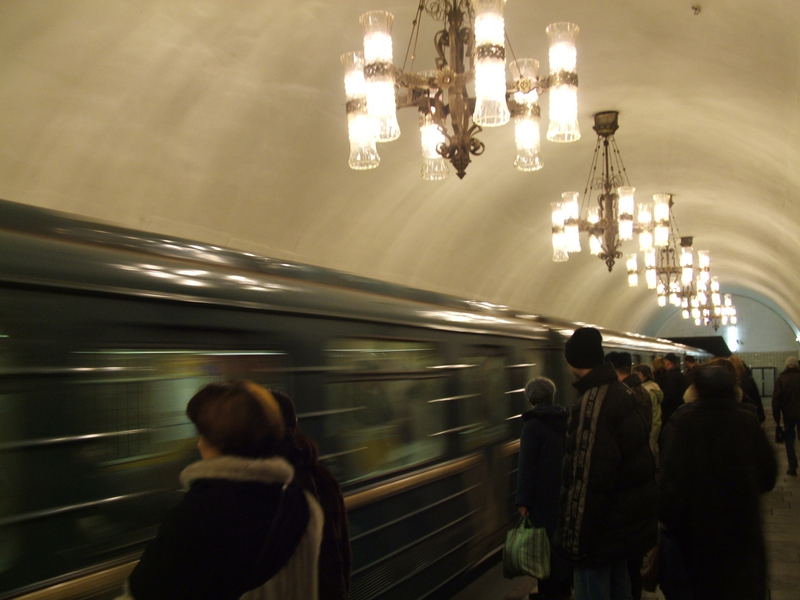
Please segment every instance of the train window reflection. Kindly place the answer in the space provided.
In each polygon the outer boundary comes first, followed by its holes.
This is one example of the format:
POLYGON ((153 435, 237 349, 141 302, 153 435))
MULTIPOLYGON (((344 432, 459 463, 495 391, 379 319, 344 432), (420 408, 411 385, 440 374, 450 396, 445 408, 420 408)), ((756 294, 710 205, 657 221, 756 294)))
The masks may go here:
POLYGON ((21 368, 3 362, 4 379, 0 385, 0 504, 0 590, 11 590, 101 562, 122 552, 133 552, 151 537, 165 510, 178 502, 178 472, 196 458, 196 432, 184 414, 187 401, 203 384, 218 380, 248 378, 268 386, 287 389, 288 355, 274 350, 110 349, 59 353, 44 358, 48 363, 21 368))
POLYGON ((330 342, 326 348, 326 363, 334 369, 326 391, 326 408, 320 440, 324 457, 342 483, 353 482, 431 460, 444 454, 446 446, 446 403, 430 402, 445 396, 445 383, 448 373, 429 369, 441 363, 434 344, 408 341, 365 339, 338 339, 330 342))
POLYGON ((477 347, 469 350, 467 355, 461 358, 464 362, 477 365, 475 369, 468 369, 459 373, 460 386, 470 397, 459 403, 459 419, 462 423, 472 425, 463 431, 461 447, 466 450, 472 449, 493 441, 505 438, 511 429, 507 419, 509 415, 507 393, 509 384, 508 363, 504 349, 491 347, 477 347))

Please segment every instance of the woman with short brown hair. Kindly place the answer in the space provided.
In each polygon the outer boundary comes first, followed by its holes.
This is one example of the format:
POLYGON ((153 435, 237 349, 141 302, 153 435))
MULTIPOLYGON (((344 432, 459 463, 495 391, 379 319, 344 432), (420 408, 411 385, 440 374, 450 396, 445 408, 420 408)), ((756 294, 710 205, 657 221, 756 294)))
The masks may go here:
POLYGON ((187 413, 199 432, 198 446, 202 459, 183 470, 180 480, 188 490, 180 504, 168 513, 155 539, 150 542, 129 580, 130 594, 137 599, 259 599, 304 600, 317 598, 317 564, 323 519, 321 509, 312 495, 293 484, 294 469, 285 459, 275 455, 284 438, 285 428, 278 403, 269 391, 249 381, 207 384, 188 402, 187 413))

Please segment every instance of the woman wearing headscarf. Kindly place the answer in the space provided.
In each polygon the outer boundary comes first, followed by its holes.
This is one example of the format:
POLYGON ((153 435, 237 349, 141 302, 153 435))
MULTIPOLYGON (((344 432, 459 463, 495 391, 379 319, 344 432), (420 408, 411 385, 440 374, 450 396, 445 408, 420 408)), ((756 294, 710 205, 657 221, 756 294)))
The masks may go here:
POLYGON ((138 600, 162 599, 223 600, 317 600, 317 563, 323 522, 322 511, 312 495, 293 483, 294 469, 285 458, 276 455, 284 436, 285 428, 278 403, 269 391, 249 381, 206 385, 188 402, 187 413, 199 432, 198 449, 203 459, 190 465, 181 473, 181 481, 188 490, 180 503, 168 513, 155 539, 150 542, 129 580, 129 593, 138 600))
POLYGON ((679 599, 724 598, 728 600, 764 600, 766 596, 766 558, 760 511, 760 496, 775 486, 777 466, 773 451, 753 411, 739 401, 735 376, 731 368, 721 364, 711 364, 696 368, 693 377, 697 400, 679 408, 664 426, 659 516, 663 525, 661 586, 668 600, 679 599))
MULTIPOLYGON (((529 381, 525 388, 525 394, 533 408, 522 415, 523 426, 521 431, 516 502, 521 516, 529 516, 534 527, 546 529, 551 544, 557 524, 561 473, 568 414, 566 409, 553 403, 557 386, 549 379, 542 376, 529 381)), ((538 593, 529 595, 531 599, 548 600, 563 600, 570 597, 572 573, 569 564, 551 551, 551 572, 549 578, 538 581, 538 593)))

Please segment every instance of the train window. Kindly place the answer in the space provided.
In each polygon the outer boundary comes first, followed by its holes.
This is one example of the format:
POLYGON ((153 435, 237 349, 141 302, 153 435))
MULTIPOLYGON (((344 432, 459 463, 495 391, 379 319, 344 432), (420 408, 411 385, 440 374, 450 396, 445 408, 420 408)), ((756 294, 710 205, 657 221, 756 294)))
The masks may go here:
POLYGON ((198 457, 195 447, 196 433, 184 414, 188 399, 204 384, 222 379, 249 378, 273 387, 286 387, 287 355, 273 351, 163 350, 114 350, 67 352, 45 366, 18 368, 4 366, 0 387, 0 476, 3 491, 0 500, 0 590, 12 590, 96 563, 126 550, 131 552, 152 536, 165 510, 177 502, 178 475, 181 468, 198 457))
POLYGON ((460 433, 463 440, 462 447, 468 450, 486 443, 507 437, 510 430, 509 417, 509 383, 508 362, 504 349, 489 347, 476 347, 468 349, 461 361, 473 367, 460 371, 460 387, 464 393, 459 404, 460 433))
POLYGON ((316 419, 322 420, 320 444, 323 457, 335 472, 342 483, 353 482, 425 462, 443 455, 446 447, 446 403, 437 402, 444 396, 447 373, 434 368, 440 361, 434 344, 422 342, 372 339, 337 339, 330 342, 325 349, 327 364, 333 368, 326 388, 326 410, 300 416, 301 420, 316 419))

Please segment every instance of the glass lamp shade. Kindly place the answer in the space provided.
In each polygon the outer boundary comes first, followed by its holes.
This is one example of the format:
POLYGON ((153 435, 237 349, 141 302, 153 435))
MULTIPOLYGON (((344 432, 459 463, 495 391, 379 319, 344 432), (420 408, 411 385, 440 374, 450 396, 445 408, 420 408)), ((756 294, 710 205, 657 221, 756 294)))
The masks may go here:
POLYGON ((509 121, 510 115, 506 100, 505 36, 503 12, 505 0, 478 0, 473 3, 475 14, 474 30, 475 34, 475 89, 476 99, 473 120, 478 125, 488 127, 501 126, 509 121))
POLYGON ((655 289, 657 285, 657 274, 655 269, 647 268, 645 271, 645 276, 646 284, 648 289, 655 289))
POLYGON ((394 79, 392 64, 393 57, 391 32, 394 16, 387 11, 368 11, 360 16, 360 21, 364 35, 364 72, 368 113, 376 119, 379 125, 378 142, 387 142, 397 139, 400 135, 400 129, 397 121, 394 79))
POLYGON ((710 255, 708 251, 704 250, 699 250, 697 254, 698 254, 698 265, 699 269, 704 270, 708 270, 710 267, 710 255))
POLYGON ((601 239, 595 235, 589 235, 589 247, 591 255, 600 255, 603 251, 601 239))
POLYGON ((565 220, 572 219, 578 220, 580 209, 578 198, 579 196, 579 192, 570 191, 561 193, 562 201, 560 203, 564 212, 564 216, 565 220))
POLYGON ((534 116, 526 117, 520 116, 514 118, 515 132, 516 154, 514 165, 519 171, 530 172, 539 170, 544 166, 540 154, 540 129, 539 118, 534 116))
POLYGON ((690 317, 690 311, 687 309, 682 309, 681 314, 682 318, 685 319, 689 319, 690 317))
POLYGON ((645 230, 639 232, 639 250, 645 252, 653 247, 653 232, 645 230))
POLYGON ((735 325, 738 323, 738 319, 736 315, 734 314, 729 317, 730 323, 731 325, 735 325))
POLYGON ((629 255, 626 261, 626 266, 628 277, 628 287, 638 287, 638 267, 637 254, 633 253, 629 255))
POLYGON ((666 307, 667 303, 667 299, 666 295, 658 295, 657 298, 657 303, 659 307, 666 307))
POLYGON ((446 160, 439 154, 437 148, 446 142, 445 136, 430 114, 420 114, 420 135, 422 158, 422 164, 421 173, 423 180, 430 181, 436 181, 445 179, 449 171, 446 160))
POLYGON ((654 245, 657 247, 666 247, 669 242, 669 206, 670 194, 653 194, 654 245))
POLYGON ((556 229, 563 230, 565 219, 564 212, 561 202, 551 202, 551 221, 554 233, 556 229))
POLYGON ((553 262, 567 262, 569 259, 568 253, 561 247, 557 248, 555 247, 556 241, 556 235, 558 234, 553 234, 554 243, 553 258, 553 262))
POLYGON ((698 317, 694 319, 694 324, 697 326, 702 326, 702 322, 700 318, 698 317))
POLYGON ((555 78, 555 84, 550 88, 549 111, 549 122, 547 134, 547 139, 554 142, 571 142, 579 140, 581 136, 577 119, 577 86, 573 82, 576 78, 571 79, 567 75, 574 75, 576 71, 576 64, 577 54, 575 42, 579 27, 573 23, 560 22, 549 25, 545 30, 550 39, 549 58, 550 75, 555 78))
POLYGON ((510 76, 518 89, 513 94, 513 99, 518 108, 514 114, 516 153, 514 165, 518 170, 529 172, 541 169, 543 165, 540 154, 540 138, 541 140, 538 100, 538 94, 534 85, 538 80, 539 63, 537 59, 523 58, 509 64, 510 76), (524 93, 522 89, 530 89, 524 93))
POLYGON ((579 228, 577 223, 567 223, 564 229, 565 233, 566 247, 567 251, 571 253, 576 253, 580 252, 582 248, 580 243, 579 228))
POLYGON ((375 127, 375 121, 367 114, 350 113, 348 117, 348 132, 350 144, 350 153, 348 163, 351 169, 358 170, 366 170, 378 167, 381 161, 376 148, 375 127))
POLYGON ((350 153, 348 164, 353 170, 365 170, 375 168, 379 165, 380 159, 376 148, 377 126, 376 121, 367 114, 366 105, 366 86, 363 73, 364 61, 362 53, 354 51, 345 53, 340 57, 345 70, 344 82, 347 101, 348 125, 348 133, 350 145, 350 153))
POLYGON ((565 222, 566 248, 567 252, 581 252, 578 218, 579 220, 579 213, 578 192, 563 192, 561 205, 565 222))
POLYGON ((653 248, 653 239, 652 208, 649 203, 640 203, 637 218, 640 228, 640 232, 638 237, 639 241, 639 250, 644 252, 653 248))
POLYGON ((568 260, 567 245, 564 223, 564 211, 560 202, 554 202, 550 204, 552 209, 551 216, 552 230, 553 262, 564 262, 568 260))
POLYGON ((733 305, 732 300, 732 296, 730 293, 726 293, 725 295, 724 293, 724 305, 727 307, 732 307, 733 305))
POLYGON ((653 242, 654 246, 659 247, 666 247, 669 242, 669 227, 662 225, 656 225, 654 228, 654 237, 653 242))
POLYGON ((596 224, 600 222, 599 207, 593 206, 588 209, 587 214, 587 221, 592 225, 596 224))
POLYGON ((651 248, 643 253, 644 257, 645 267, 647 269, 651 269, 655 271, 656 267, 656 250, 651 248))

